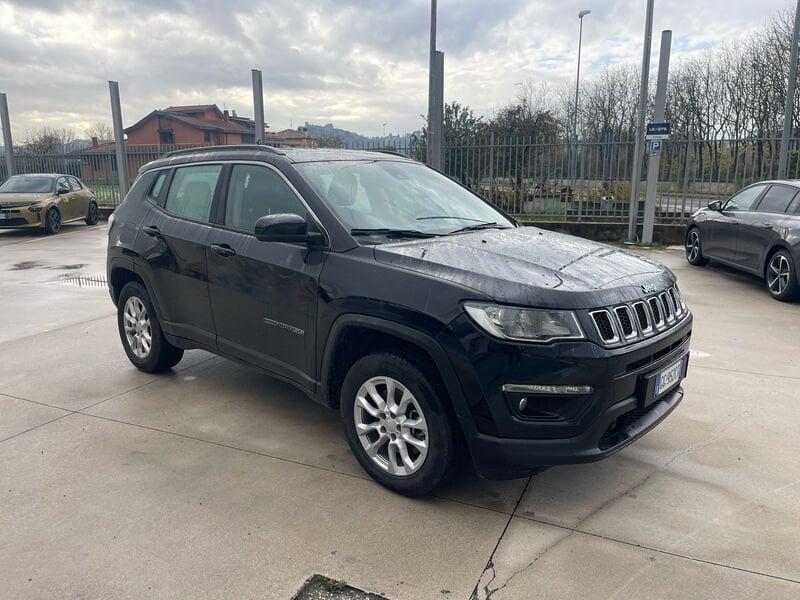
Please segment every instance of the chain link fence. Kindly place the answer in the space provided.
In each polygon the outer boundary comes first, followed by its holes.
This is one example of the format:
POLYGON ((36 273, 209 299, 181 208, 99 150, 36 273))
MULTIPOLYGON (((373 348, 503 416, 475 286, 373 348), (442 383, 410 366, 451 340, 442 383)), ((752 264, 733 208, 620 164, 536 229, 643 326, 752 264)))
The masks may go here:
MULTIPOLYGON (((577 142, 549 141, 528 137, 506 137, 491 135, 487 137, 445 141, 443 168, 446 174, 523 221, 592 221, 627 224, 629 211, 630 179, 634 157, 634 139, 608 137, 602 140, 577 142)), ((712 200, 726 198, 740 188, 753 182, 777 177, 780 138, 731 140, 669 140, 662 143, 656 206, 656 223, 682 223, 694 212, 712 200)), ((75 152, 56 154, 37 154, 15 153, 18 173, 56 172, 75 175, 93 189, 101 205, 114 206, 119 203, 118 166, 113 144, 103 144, 75 152)), ((394 152, 423 161, 426 147, 411 136, 347 145, 351 149, 394 152)), ((192 147, 188 145, 127 146, 128 173, 132 180, 141 166, 173 150, 192 147)), ((792 140, 789 161, 789 178, 800 178, 800 140, 792 140)), ((640 186, 639 216, 643 214, 647 159, 645 155, 640 186)), ((0 162, 0 183, 7 177, 4 164, 0 162)))

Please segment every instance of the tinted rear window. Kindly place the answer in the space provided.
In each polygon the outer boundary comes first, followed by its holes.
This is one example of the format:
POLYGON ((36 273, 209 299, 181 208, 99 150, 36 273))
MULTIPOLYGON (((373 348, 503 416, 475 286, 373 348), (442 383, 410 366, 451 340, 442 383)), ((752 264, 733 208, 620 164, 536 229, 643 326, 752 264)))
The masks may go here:
POLYGON ((218 165, 202 165, 200 166, 184 167, 176 169, 165 203, 165 209, 169 212, 182 217, 202 221, 210 221, 210 210, 217 182, 222 166, 218 165))
POLYGON ((797 194, 797 189, 788 186, 778 185, 772 185, 762 199, 758 207, 759 212, 781 213, 785 213, 797 194))

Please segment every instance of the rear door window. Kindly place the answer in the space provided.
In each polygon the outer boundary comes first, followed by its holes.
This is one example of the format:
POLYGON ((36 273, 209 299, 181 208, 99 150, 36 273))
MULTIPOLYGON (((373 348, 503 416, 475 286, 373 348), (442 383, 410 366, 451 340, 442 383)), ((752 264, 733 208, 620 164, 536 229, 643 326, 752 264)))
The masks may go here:
POLYGON ((168 192, 165 204, 165 210, 177 216, 189 219, 206 222, 210 221, 210 211, 218 179, 223 165, 197 165, 199 166, 181 167, 176 170, 168 192))
POLYGON ((758 212, 778 213, 782 214, 786 213, 793 200, 797 194, 798 189, 787 186, 781 185, 772 185, 763 197, 758 206, 758 212))

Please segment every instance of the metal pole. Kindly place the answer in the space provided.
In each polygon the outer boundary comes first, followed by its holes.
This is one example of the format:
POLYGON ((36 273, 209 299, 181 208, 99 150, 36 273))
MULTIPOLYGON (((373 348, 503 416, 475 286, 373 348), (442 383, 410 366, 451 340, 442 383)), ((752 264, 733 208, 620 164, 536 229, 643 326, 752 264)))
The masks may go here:
POLYGON ((264 134, 265 130, 264 117, 263 85, 262 84, 262 75, 261 70, 251 69, 254 104, 254 116, 255 138, 255 143, 260 145, 264 143, 264 134))
POLYGON ((579 40, 577 62, 576 86, 575 97, 573 121, 573 139, 574 143, 573 150, 573 154, 570 167, 571 173, 570 180, 573 188, 575 184, 577 167, 577 152, 578 130, 579 96, 580 74, 582 43, 582 36, 583 18, 589 14, 591 14, 591 10, 583 10, 578 13, 579 23, 579 40))
POLYGON ((2 131, 4 143, 4 148, 7 171, 7 176, 9 177, 16 174, 16 168, 13 149, 13 145, 7 99, 6 93, 0 93, 0 120, 2 127, 2 131))
POLYGON ((117 81, 109 81, 110 98, 115 142, 118 175, 120 194, 120 200, 124 200, 129 188, 129 183, 128 164, 125 146, 120 101, 119 86, 117 81))
POLYGON ((494 187, 495 179, 494 181, 495 143, 495 135, 494 131, 491 131, 490 136, 489 161, 489 201, 494 203, 494 187))
POLYGON ((644 136, 645 121, 648 93, 649 70, 652 34, 654 0, 648 0, 646 17, 640 91, 637 126, 635 134, 635 144, 631 178, 631 185, 629 211, 628 241, 635 241, 636 235, 636 227, 639 198, 639 183, 641 175, 642 151, 642 144, 644 136))
POLYGON ((434 133, 430 143, 431 155, 429 164, 433 169, 442 170, 443 156, 443 115, 444 93, 444 53, 440 51, 435 51, 435 67, 434 104, 429 126, 430 131, 434 133))
POLYGON ((792 133, 792 123, 797 73, 798 51, 798 39, 800 36, 800 0, 798 0, 795 16, 795 20, 793 33, 788 80, 787 94, 785 106, 784 123, 781 141, 780 154, 778 169, 778 179, 785 179, 787 173, 789 144, 792 133))
POLYGON ((427 152, 426 160, 429 166, 434 166, 434 153, 435 140, 437 133, 434 128, 433 118, 435 111, 436 75, 436 45, 437 23, 437 0, 431 0, 430 38, 429 61, 429 87, 428 110, 428 129, 427 152))
MULTIPOLYGON (((656 153, 650 152, 648 167, 642 242, 646 244, 651 244, 653 240, 657 185, 659 179, 660 151, 656 153)), ((665 114, 672 31, 667 30, 662 31, 655 105, 655 111, 654 118, 655 122, 663 122, 665 114)))

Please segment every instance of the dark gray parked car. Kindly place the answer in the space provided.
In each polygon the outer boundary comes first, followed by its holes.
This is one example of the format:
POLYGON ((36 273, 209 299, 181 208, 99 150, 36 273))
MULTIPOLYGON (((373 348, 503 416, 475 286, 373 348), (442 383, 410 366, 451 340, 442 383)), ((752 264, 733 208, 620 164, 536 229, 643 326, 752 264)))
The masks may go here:
POLYGON ((797 268, 800 264, 800 181, 765 181, 748 186, 725 202, 716 201, 694 214, 688 225, 685 242, 687 260, 691 265, 702 266, 712 259, 764 278, 769 293, 776 299, 786 301, 800 298, 800 284, 797 268))

